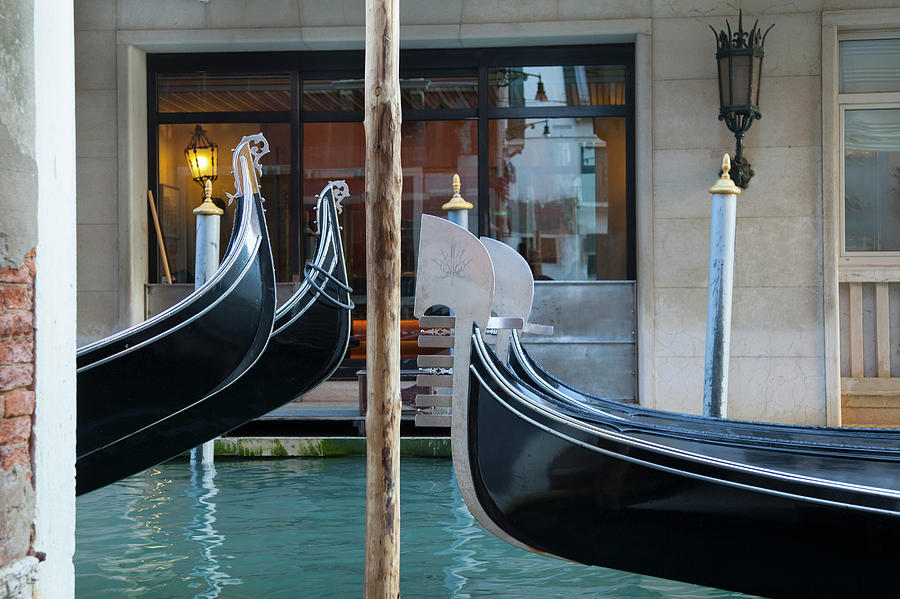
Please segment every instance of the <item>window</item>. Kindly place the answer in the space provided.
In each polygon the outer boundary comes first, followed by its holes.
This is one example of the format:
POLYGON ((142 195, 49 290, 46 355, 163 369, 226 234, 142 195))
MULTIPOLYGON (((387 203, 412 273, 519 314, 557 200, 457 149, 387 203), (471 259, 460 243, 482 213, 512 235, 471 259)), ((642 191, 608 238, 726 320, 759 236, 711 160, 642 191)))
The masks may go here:
POLYGON ((841 168, 841 251, 846 263, 863 265, 874 260, 900 260, 900 82, 900 38, 874 37, 867 39, 842 39, 839 43, 839 103, 841 122, 842 163, 841 168))
MULTIPOLYGON (((450 198, 452 174, 460 174, 464 198, 475 206, 469 220, 472 233, 490 235, 521 251, 538 279, 593 280, 633 279, 635 275, 633 157, 634 124, 633 48, 629 44, 586 47, 470 50, 412 51, 401 53, 402 162, 403 176, 401 238, 403 358, 415 357, 417 328, 412 313, 420 216, 426 214, 445 216, 440 207, 450 198)), ((167 254, 177 283, 192 282, 194 220, 191 211, 201 200, 203 190, 190 179, 182 152, 196 123, 219 145, 220 170, 212 192, 216 199, 231 191, 230 149, 243 135, 262 131, 270 141, 271 154, 264 158, 262 184, 278 282, 287 283, 302 279, 302 263, 314 248, 312 219, 315 196, 328 180, 346 179, 351 192, 341 216, 347 264, 356 306, 351 358, 364 358, 366 263, 364 192, 365 160, 363 56, 362 52, 148 55, 151 179, 158 202, 167 254)), ((149 231, 150 281, 162 280, 154 231, 149 231)), ((222 223, 222 248, 230 232, 229 210, 222 223)))

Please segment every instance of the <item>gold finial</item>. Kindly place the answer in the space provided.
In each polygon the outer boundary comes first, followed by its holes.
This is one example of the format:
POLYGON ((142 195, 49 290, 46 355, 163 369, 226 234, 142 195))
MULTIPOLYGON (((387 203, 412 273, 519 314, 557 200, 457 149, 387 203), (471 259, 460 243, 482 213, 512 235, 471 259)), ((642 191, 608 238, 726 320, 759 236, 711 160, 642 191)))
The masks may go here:
POLYGON ((454 174, 452 182, 453 195, 449 201, 442 206, 442 210, 470 210, 475 206, 463 199, 460 194, 461 182, 458 174, 454 174))
POLYGON ((741 189, 734 184, 730 177, 729 173, 731 166, 730 156, 726 153, 723 158, 721 167, 722 173, 719 179, 714 186, 709 189, 710 194, 731 195, 740 195, 741 189))
POLYGON ((192 211, 196 215, 223 215, 224 211, 215 205, 212 201, 212 182, 207 178, 204 183, 204 201, 196 208, 192 211))

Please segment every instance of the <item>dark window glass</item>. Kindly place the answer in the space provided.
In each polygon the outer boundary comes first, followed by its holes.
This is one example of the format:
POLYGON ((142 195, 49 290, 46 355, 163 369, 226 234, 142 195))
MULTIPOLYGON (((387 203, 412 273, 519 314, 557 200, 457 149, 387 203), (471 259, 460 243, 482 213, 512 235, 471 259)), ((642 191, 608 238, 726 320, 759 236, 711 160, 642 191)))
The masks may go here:
POLYGON ((282 111, 289 110, 291 105, 290 78, 284 74, 230 74, 187 73, 183 74, 160 74, 157 79, 158 95, 158 110, 163 113, 192 112, 229 112, 282 111))
MULTIPOLYGON (((431 110, 477 108, 477 77, 418 77, 401 79, 401 109, 424 109, 431 110)), ((305 80, 303 84, 303 111, 356 111, 364 109, 364 80, 357 78, 350 79, 316 80, 305 80)))

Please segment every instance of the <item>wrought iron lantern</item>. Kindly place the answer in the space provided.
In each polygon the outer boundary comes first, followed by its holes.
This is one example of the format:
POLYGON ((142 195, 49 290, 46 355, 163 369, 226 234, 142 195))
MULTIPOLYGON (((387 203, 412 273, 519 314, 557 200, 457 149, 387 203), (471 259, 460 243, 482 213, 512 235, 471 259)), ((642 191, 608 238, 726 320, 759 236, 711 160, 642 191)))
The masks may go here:
POLYGON ((754 24, 750 31, 744 31, 742 25, 742 12, 739 11, 738 31, 732 32, 730 25, 726 20, 727 31, 717 31, 710 26, 716 36, 717 44, 716 57, 717 61, 720 105, 719 118, 736 137, 736 152, 733 161, 732 178, 739 187, 746 188, 754 173, 749 163, 742 155, 744 135, 754 120, 762 117, 759 108, 759 92, 765 39, 774 24, 763 32, 758 27, 758 19, 754 24))
POLYGON ((205 130, 198 124, 195 128, 190 142, 184 151, 194 181, 204 187, 207 181, 211 182, 217 180, 218 156, 218 146, 208 138, 205 130))

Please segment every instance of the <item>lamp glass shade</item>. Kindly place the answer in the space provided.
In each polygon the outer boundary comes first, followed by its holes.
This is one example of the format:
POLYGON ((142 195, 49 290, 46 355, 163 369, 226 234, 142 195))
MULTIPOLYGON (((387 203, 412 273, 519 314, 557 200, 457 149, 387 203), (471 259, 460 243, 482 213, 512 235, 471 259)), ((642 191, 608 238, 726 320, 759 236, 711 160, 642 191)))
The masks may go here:
POLYGON ((751 83, 751 102, 753 106, 759 106, 759 97, 761 73, 762 56, 755 55, 752 57, 753 63, 752 62, 753 67, 751 83))
POLYGON ((731 104, 734 106, 747 106, 752 104, 751 97, 751 72, 752 56, 748 54, 742 54, 740 55, 731 55, 732 67, 730 75, 733 94, 731 104))
POLYGON ((724 108, 731 105, 731 84, 729 64, 729 56, 725 55, 717 59, 718 67, 718 77, 720 89, 720 107, 724 108))
POLYGON ((217 145, 208 139, 203 129, 198 124, 190 142, 184 151, 191 173, 192 178, 202 186, 207 180, 212 181, 217 180, 218 159, 217 155, 218 149, 217 145))
POLYGON ((215 180, 217 177, 217 148, 214 146, 188 149, 185 153, 191 172, 192 178, 199 183, 203 184, 204 180, 215 180))

